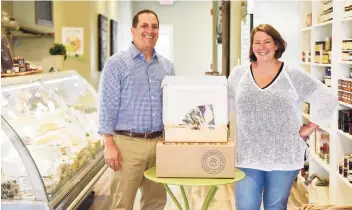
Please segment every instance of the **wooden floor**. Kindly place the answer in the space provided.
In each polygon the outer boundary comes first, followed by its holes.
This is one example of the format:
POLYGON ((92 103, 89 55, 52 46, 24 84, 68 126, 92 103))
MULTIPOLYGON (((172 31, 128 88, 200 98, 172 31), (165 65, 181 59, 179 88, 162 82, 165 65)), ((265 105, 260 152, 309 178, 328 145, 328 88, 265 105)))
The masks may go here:
MULTIPOLYGON (((80 208, 80 210, 108 210, 110 201, 108 194, 109 181, 108 183, 109 176, 106 171, 99 180, 96 185, 94 189, 95 195, 91 198, 86 201, 80 208)), ((209 210, 235 210, 235 206, 232 186, 223 186, 219 188, 219 189, 210 205, 209 210)), ((207 194, 209 188, 203 187, 184 187, 189 200, 191 210, 201 209, 201 206, 207 194)), ((301 187, 296 183, 295 183, 291 192, 288 206, 287 210, 293 210, 298 208, 302 205, 308 203, 307 192, 301 187)), ((170 186, 171 190, 173 191, 179 202, 183 205, 182 196, 178 186, 170 186)), ((178 210, 169 196, 167 202, 165 210, 178 210)), ((135 201, 134 210, 140 210, 139 204, 140 194, 138 191, 137 196, 135 201)))

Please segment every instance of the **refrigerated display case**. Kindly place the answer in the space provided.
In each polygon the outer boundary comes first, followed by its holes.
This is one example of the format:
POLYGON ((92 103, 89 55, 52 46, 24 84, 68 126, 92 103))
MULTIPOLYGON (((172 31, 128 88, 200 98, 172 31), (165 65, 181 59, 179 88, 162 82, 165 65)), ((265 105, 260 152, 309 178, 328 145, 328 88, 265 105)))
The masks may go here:
POLYGON ((1 124, 1 208, 5 210, 18 209, 34 210, 47 209, 75 209, 90 192, 95 183, 107 168, 104 164, 102 138, 98 133, 97 94, 93 87, 74 71, 63 71, 54 73, 8 78, 1 79, 1 95, 2 99, 1 124))

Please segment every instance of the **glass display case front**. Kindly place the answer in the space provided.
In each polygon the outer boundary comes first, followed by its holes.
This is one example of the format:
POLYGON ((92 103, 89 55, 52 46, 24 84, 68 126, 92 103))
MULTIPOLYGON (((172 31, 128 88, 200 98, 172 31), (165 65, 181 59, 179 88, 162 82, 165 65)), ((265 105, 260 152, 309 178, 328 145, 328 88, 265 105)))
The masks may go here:
MULTIPOLYGON (((97 96, 93 88, 77 74, 72 72, 71 74, 66 72, 48 77, 42 76, 39 80, 32 76, 32 82, 16 82, 3 85, 1 90, 2 104, 2 121, 13 130, 21 144, 15 143, 16 139, 4 138, 1 143, 6 151, 2 153, 2 193, 2 199, 14 199, 36 200, 30 182, 26 167, 23 167, 23 159, 32 159, 44 187, 47 200, 59 200, 58 194, 64 195, 71 191, 67 186, 74 188, 76 184, 71 182, 75 177, 80 176, 75 182, 82 182, 84 173, 88 173, 90 164, 104 165, 102 151, 102 138, 98 133, 97 96), (22 147, 30 156, 20 155, 17 147, 22 147), (15 168, 8 167, 15 164, 15 168)), ((5 132, 2 125, 3 135, 7 136, 8 128, 5 132)))
POLYGON ((97 95, 92 89, 85 81, 80 79, 77 75, 73 75, 65 78, 61 78, 45 81, 43 82, 45 87, 49 90, 55 93, 64 100, 70 110, 76 117, 79 123, 82 127, 84 131, 93 154, 94 155, 101 151, 102 147, 102 139, 98 132, 98 128, 97 124, 98 122, 97 99, 97 95))
POLYGON ((35 198, 33 190, 32 185, 29 178, 28 173, 17 151, 12 144, 9 139, 6 133, 0 130, 1 157, 1 199, 4 200, 34 200, 35 198))

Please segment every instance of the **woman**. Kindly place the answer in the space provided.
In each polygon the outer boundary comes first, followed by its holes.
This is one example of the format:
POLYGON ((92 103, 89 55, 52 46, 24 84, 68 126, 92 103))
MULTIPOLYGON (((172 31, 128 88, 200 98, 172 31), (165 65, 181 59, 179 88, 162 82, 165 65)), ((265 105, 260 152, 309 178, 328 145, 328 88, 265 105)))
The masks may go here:
POLYGON ((314 130, 319 127, 327 128, 337 104, 337 99, 324 84, 300 69, 292 68, 278 60, 285 51, 286 43, 276 29, 267 24, 262 24, 253 29, 251 35, 250 64, 235 67, 228 78, 230 111, 236 113, 237 141, 236 145, 237 151, 236 166, 245 172, 246 177, 236 184, 235 191, 237 210, 260 210, 262 195, 265 210, 277 210, 286 209, 291 187, 299 171, 304 164, 305 141, 314 130), (311 121, 306 126, 302 126, 301 108, 302 100, 311 103, 311 121))

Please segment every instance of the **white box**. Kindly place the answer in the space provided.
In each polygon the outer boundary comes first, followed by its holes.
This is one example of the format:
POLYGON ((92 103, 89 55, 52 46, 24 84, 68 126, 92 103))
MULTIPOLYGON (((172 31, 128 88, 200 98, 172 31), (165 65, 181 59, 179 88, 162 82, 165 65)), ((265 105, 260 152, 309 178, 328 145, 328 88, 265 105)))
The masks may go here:
POLYGON ((163 94, 163 122, 165 126, 165 142, 227 142, 228 109, 227 81, 225 76, 206 76, 194 77, 172 76, 166 76, 162 82, 163 94), (211 130, 208 125, 201 124, 200 130, 193 130, 182 121, 190 110, 202 105, 211 105, 213 112, 214 125, 211 130))

